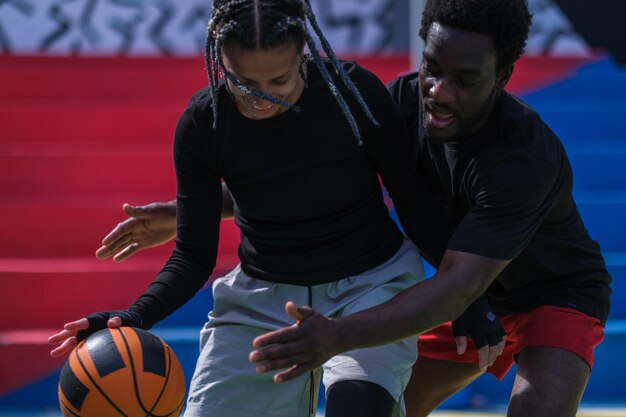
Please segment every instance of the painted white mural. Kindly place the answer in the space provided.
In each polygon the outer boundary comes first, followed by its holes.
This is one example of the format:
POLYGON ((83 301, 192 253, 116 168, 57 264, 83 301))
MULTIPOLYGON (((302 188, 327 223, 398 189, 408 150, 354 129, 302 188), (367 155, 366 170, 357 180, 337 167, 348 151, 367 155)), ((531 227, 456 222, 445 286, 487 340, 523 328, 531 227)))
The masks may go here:
POLYGON ((586 41, 576 32, 573 26, 567 17, 561 10, 558 5, 551 0, 529 0, 529 7, 533 15, 533 22, 527 43, 526 50, 526 54, 531 56, 554 55, 581 56, 586 56, 590 54, 590 48, 586 41))
MULTIPOLYGON (((211 12, 211 2, 206 0, 0 0, 0 51, 5 53, 36 54, 119 55, 191 55, 203 51, 205 39, 206 24, 211 12)), ((398 38, 398 31, 406 30, 409 21, 397 20, 398 0, 317 0, 312 2, 320 24, 332 44, 339 52, 374 53, 402 49, 394 40, 398 38)))
MULTIPOLYGON (((211 10, 211 0, 0 0, 0 53, 8 54, 87 55, 156 55, 177 56, 194 55, 203 52, 206 26, 211 10)), ((408 0, 312 0, 320 25, 338 53, 367 54, 394 52, 406 53, 409 49, 409 24, 419 25, 419 18, 408 18, 408 0)), ((552 0, 530 0, 529 5, 535 16, 527 48, 529 55, 585 55, 589 50, 587 44, 574 30, 567 18, 552 0)))

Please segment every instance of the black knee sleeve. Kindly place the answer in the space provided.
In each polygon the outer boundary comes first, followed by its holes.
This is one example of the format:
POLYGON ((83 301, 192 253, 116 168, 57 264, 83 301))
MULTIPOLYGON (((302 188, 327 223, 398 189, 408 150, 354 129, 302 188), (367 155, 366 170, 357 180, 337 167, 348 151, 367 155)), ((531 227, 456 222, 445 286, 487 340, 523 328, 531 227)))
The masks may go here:
POLYGON ((350 380, 337 382, 328 388, 326 398, 326 417, 390 417, 396 405, 395 401, 389 392, 384 388, 372 382, 350 380))

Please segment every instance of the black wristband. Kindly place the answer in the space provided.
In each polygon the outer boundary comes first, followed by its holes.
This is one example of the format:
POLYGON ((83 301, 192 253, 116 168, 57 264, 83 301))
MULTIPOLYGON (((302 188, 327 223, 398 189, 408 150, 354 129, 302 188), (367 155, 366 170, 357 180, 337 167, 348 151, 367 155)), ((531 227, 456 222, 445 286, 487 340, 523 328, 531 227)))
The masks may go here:
POLYGON ((107 328, 107 324, 110 319, 114 317, 120 317, 122 320, 122 326, 135 327, 144 329, 148 329, 142 325, 142 317, 136 311, 130 310, 118 310, 106 311, 94 313, 86 317, 88 319, 89 325, 88 329, 79 331, 77 335, 77 339, 79 342, 97 331, 107 328))

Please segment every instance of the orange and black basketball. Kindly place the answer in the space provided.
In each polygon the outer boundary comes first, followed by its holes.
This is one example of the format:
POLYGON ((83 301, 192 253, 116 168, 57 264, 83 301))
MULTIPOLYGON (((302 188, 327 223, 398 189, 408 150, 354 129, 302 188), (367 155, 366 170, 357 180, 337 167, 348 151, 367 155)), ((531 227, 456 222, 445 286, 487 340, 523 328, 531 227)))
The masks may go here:
POLYGON ((104 417, 114 416, 137 417, 179 416, 184 404, 185 392, 185 381, 181 365, 171 348, 158 337, 147 331, 129 327, 122 327, 114 329, 105 329, 97 332, 80 342, 70 355, 61 372, 58 390, 60 406, 65 417, 104 417))

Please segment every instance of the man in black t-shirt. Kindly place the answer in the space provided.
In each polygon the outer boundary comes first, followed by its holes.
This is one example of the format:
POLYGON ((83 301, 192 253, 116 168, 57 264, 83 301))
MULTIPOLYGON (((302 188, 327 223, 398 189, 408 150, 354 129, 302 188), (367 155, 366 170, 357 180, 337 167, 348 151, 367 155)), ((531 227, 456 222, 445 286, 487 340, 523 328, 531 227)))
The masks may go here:
MULTIPOLYGON (((572 170, 561 143, 535 112, 518 99, 504 91, 497 93, 493 111, 483 125, 465 140, 447 141, 430 134, 428 117, 444 118, 446 114, 431 101, 436 111, 430 110, 427 94, 423 102, 420 93, 420 73, 415 73, 394 80, 388 87, 413 126, 414 150, 417 166, 446 212, 454 231, 447 245, 447 249, 494 259, 511 260, 486 291, 486 296, 507 332, 507 342, 503 353, 487 371, 501 380, 516 361, 542 352, 538 347, 550 347, 573 352, 587 363, 586 376, 593 363, 593 348, 601 341, 609 307, 610 281, 598 244, 589 237, 572 197, 572 170)), ((462 355, 458 354, 454 338, 454 324, 447 323, 421 335, 419 341, 419 358, 405 395, 411 416, 426 415, 446 398, 480 375, 475 346, 471 343, 462 355)), ((441 250, 426 239, 420 244, 420 251, 435 265, 439 265, 441 250)), ((423 64, 437 66, 435 56, 423 64)), ((585 385, 579 385, 577 393, 579 398, 585 385)), ((521 379, 515 386, 520 389, 521 379)), ((587 377, 578 380, 586 382, 587 377)))
MULTIPOLYGON (((526 31, 512 23, 505 33, 498 31, 498 26, 507 27, 506 17, 495 26, 492 19, 505 14, 494 5, 479 9, 479 2, 466 3, 430 1, 425 14, 421 32, 427 42, 420 71, 394 80, 388 88, 402 110, 413 136, 416 165, 445 211, 454 230, 446 249, 508 263, 486 291, 486 296, 507 331, 507 343, 503 353, 487 371, 502 379, 516 360, 520 366, 511 399, 510 415, 557 415, 555 410, 574 416, 593 364, 593 349, 601 340, 609 308, 610 280, 598 244, 589 237, 572 197, 573 177, 570 164, 560 141, 531 108, 503 90, 512 72, 511 52, 522 49, 526 31), (570 380, 567 386, 553 384, 557 371, 570 380)), ((452 327, 448 322, 420 336, 419 348, 420 356, 405 395, 410 416, 425 416, 444 400, 480 375, 476 365, 476 353, 471 343, 464 355, 457 355, 452 327)), ((419 243, 420 250, 435 266, 440 264, 442 248, 430 245, 427 239, 419 243)), ((515 5, 504 6, 515 17, 515 5)), ((517 19, 517 25, 523 25, 524 19, 517 19)))
MULTIPOLYGON (((513 65, 523 52, 531 19, 526 0, 428 0, 419 33, 426 42, 420 71, 394 80, 388 87, 402 110, 414 140, 413 154, 419 171, 454 229, 445 246, 440 244, 442 237, 422 236, 417 244, 424 257, 439 268, 434 278, 409 289, 382 306, 336 320, 324 318, 311 309, 288 305, 298 324, 257 338, 251 359, 267 370, 296 366, 280 373, 285 380, 307 370, 343 350, 385 343, 410 334, 427 332, 420 336, 419 357, 405 395, 409 417, 426 416, 443 401, 482 374, 474 344, 455 343, 452 324, 439 324, 455 318, 483 292, 507 331, 506 348, 488 371, 501 379, 516 360, 518 368, 507 416, 574 416, 588 380, 593 363, 593 349, 602 341, 609 308, 610 280, 598 244, 589 237, 572 197, 572 170, 560 140, 530 107, 503 90, 512 74, 513 65)), ((434 215, 432 205, 415 214, 426 220, 434 215)), ((493 318, 483 302, 486 315, 493 318)))

